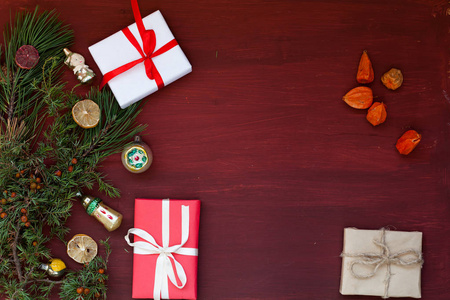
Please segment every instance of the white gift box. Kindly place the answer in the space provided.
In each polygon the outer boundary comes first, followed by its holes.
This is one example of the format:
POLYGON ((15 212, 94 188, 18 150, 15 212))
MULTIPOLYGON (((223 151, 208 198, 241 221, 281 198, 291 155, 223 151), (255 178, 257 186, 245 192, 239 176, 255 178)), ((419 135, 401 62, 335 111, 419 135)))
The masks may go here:
POLYGON ((422 232, 408 232, 383 230, 361 230, 354 228, 344 228, 344 244, 342 256, 342 268, 340 293, 344 295, 361 295, 380 296, 384 298, 393 297, 404 297, 421 298, 421 270, 423 262, 422 257, 422 232))
MULTIPOLYGON (((145 71, 144 61, 110 80, 108 83, 121 108, 125 108, 132 104, 157 91, 158 87, 154 80, 149 79, 145 71)), ((126 64, 141 58, 140 54, 127 38, 122 31, 116 33, 89 47, 90 52, 102 73, 105 74, 113 70, 126 64)), ((177 45, 166 52, 152 59, 165 85, 167 85, 191 72, 192 67, 179 45, 177 45)), ((156 41, 155 51, 174 39, 173 35, 159 10, 143 18, 143 22, 146 30, 154 29, 156 41)), ((142 41, 136 23, 127 26, 142 48, 142 41)))

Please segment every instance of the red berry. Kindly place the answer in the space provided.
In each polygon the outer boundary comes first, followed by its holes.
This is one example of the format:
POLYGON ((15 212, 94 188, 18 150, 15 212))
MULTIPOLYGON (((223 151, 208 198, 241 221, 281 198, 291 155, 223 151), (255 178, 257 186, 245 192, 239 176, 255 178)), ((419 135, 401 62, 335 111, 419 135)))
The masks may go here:
POLYGON ((26 223, 28 220, 27 216, 24 215, 20 218, 23 223, 26 223))
POLYGON ((14 176, 17 178, 19 178, 21 176, 20 173, 18 173, 14 176))
POLYGON ((105 270, 102 268, 101 267, 98 271, 98 273, 103 274, 105 273, 105 270))
POLYGON ((68 168, 68 172, 72 172, 73 170, 73 166, 69 166, 68 168))
POLYGON ((13 199, 16 195, 16 193, 14 192, 13 193, 12 191, 11 196, 13 199))
POLYGON ((100 296, 100 293, 97 292, 93 295, 97 298, 100 298, 101 294, 100 296))
POLYGON ((21 211, 22 214, 26 214, 27 212, 28 211, 24 208, 22 208, 21 211))
POLYGON ((36 183, 40 183, 41 182, 41 178, 37 177, 36 179, 36 183))
POLYGON ((25 223, 26 228, 27 227, 30 227, 31 225, 31 223, 29 221, 25 223))
POLYGON ((33 241, 32 244, 33 246, 37 246, 37 241, 33 241))
POLYGON ((3 205, 7 203, 7 201, 4 197, 2 200, 1 198, 1 204, 3 204, 3 205))
POLYGON ((76 291, 78 294, 82 294, 84 290, 84 288, 82 287, 78 287, 76 291))
POLYGON ((0 214, 0 218, 4 219, 7 215, 5 212, 3 212, 0 214))
POLYGON ((20 174, 24 174, 25 170, 22 170, 21 169, 20 174))
POLYGON ((84 291, 85 296, 86 295, 90 293, 90 289, 89 288, 85 288, 84 291))
POLYGON ((36 189, 37 185, 36 183, 32 182, 30 185, 30 189, 33 189, 31 190, 36 189))
POLYGON ((75 158, 74 157, 71 161, 72 164, 77 164, 77 159, 75 158))
POLYGON ((55 173, 56 176, 60 177, 62 174, 63 173, 59 170, 58 169, 55 173))

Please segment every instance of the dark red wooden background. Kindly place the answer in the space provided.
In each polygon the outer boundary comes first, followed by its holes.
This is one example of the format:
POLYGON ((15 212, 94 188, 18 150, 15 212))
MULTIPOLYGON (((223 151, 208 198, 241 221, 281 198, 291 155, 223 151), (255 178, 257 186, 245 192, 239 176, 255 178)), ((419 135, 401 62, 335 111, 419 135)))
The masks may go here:
MULTIPOLYGON (((124 222, 119 230, 109 234, 77 204, 69 221, 70 234, 85 233, 99 240, 110 236, 113 252, 108 272, 110 276, 108 300, 131 299, 132 271, 132 253, 122 237, 133 224, 134 197, 197 199, 202 200, 199 252, 198 299, 368 299, 364 297, 340 296, 339 289, 343 227, 374 229, 389 225, 398 230, 424 232, 423 300, 450 299, 450 207, 448 174, 450 149, 449 32, 450 9, 447 1, 391 1, 207 0, 140 0, 143 16, 160 9, 193 66, 192 73, 151 96, 138 120, 149 125, 144 138, 154 151, 155 160, 151 169, 141 176, 128 173, 122 166, 118 154, 105 161, 103 170, 122 193, 121 199, 109 199, 94 190, 92 194, 102 196, 111 206, 124 213, 124 222), (376 96, 387 105, 388 117, 385 123, 375 128, 365 120, 365 112, 350 108, 341 99, 346 92, 357 85, 355 78, 358 61, 363 48, 368 50, 374 66, 376 80, 371 86, 376 96), (398 136, 411 127, 423 135, 422 141, 411 155, 403 158, 394 148, 398 136), (405 78, 403 86, 394 93, 380 84, 380 76, 392 67, 402 69, 405 78)), ((10 12, 39 5, 44 9, 56 9, 75 31, 75 44, 71 49, 85 55, 88 64, 100 74, 86 47, 134 22, 128 0, 64 1, 8 0, 0 2, 0 20, 6 24, 10 12)), ((55 255, 62 257, 72 269, 80 267, 68 258, 63 243, 55 242, 53 246, 55 255)), ((65 77, 70 87, 77 83, 68 68, 65 77)))

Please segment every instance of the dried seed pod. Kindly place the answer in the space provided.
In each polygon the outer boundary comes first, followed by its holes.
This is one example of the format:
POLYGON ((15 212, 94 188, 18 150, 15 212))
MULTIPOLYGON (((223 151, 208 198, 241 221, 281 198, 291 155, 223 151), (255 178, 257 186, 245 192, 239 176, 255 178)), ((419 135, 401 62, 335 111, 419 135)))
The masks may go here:
POLYGON ((346 94, 344 95, 343 100, 350 106, 357 109, 365 109, 369 108, 372 104, 373 100, 373 95, 372 90, 368 87, 360 86, 362 87, 357 87, 351 90, 346 94))
POLYGON ((374 74, 371 61, 370 60, 366 50, 364 50, 360 59, 357 75, 357 81, 360 83, 369 83, 373 82, 374 78, 374 74))
POLYGON ((387 116, 386 107, 384 103, 376 102, 374 102, 372 106, 369 109, 366 118, 373 126, 375 126, 385 122, 387 116))
POLYGON ((403 82, 403 76, 400 70, 395 68, 392 68, 381 77, 381 80, 384 85, 389 89, 394 90, 398 89, 402 84, 403 82))
POLYGON ((396 144, 396 147, 400 154, 405 155, 407 155, 414 150, 414 149, 421 140, 421 135, 414 130, 408 130, 399 138, 396 144))

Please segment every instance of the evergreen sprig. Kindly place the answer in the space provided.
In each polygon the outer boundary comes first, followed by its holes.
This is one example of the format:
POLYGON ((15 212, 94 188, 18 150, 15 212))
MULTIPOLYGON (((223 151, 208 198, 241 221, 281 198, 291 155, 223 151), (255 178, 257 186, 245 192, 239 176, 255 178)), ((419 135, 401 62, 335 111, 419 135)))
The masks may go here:
POLYGON ((77 272, 72 271, 67 274, 64 281, 62 282, 60 295, 61 299, 76 299, 80 300, 103 299, 107 299, 106 295, 107 287, 106 283, 108 279, 107 270, 107 266, 111 250, 108 237, 105 241, 100 241, 100 244, 105 247, 105 257, 97 256, 87 264, 84 264, 83 269, 77 272), (79 294, 77 291, 78 288, 84 288, 83 293, 79 294), (86 288, 90 290, 85 294, 86 288))
POLYGON ((119 152, 131 141, 133 136, 144 130, 145 126, 135 124, 135 119, 140 111, 137 103, 122 111, 110 92, 92 88, 86 97, 97 103, 101 109, 100 122, 95 128, 83 129, 74 122, 71 113, 71 107, 82 98, 73 91, 67 91, 64 83, 59 81, 63 62, 63 48, 72 44, 73 34, 69 27, 59 21, 55 12, 39 13, 37 7, 34 12, 17 14, 4 33, 3 61, 0 73, 0 266, 0 294, 10 299, 47 299, 55 285, 61 285, 61 299, 81 299, 75 289, 81 286, 89 289, 90 293, 82 295, 82 299, 94 299, 97 294, 106 300, 106 284, 107 276, 98 272, 99 268, 106 270, 110 249, 108 242, 102 242, 106 248, 106 258, 98 256, 80 271, 69 271, 67 275, 58 281, 49 280, 46 274, 38 266, 53 257, 46 243, 56 237, 65 243, 65 236, 70 229, 64 225, 71 214, 72 205, 81 205, 73 202, 79 190, 92 189, 96 184, 99 190, 112 197, 119 197, 119 191, 105 180, 105 175, 97 170, 98 164, 111 154, 119 152), (29 70, 20 69, 15 62, 15 54, 18 48, 26 44, 34 46, 39 52, 40 60, 37 66, 29 70))

